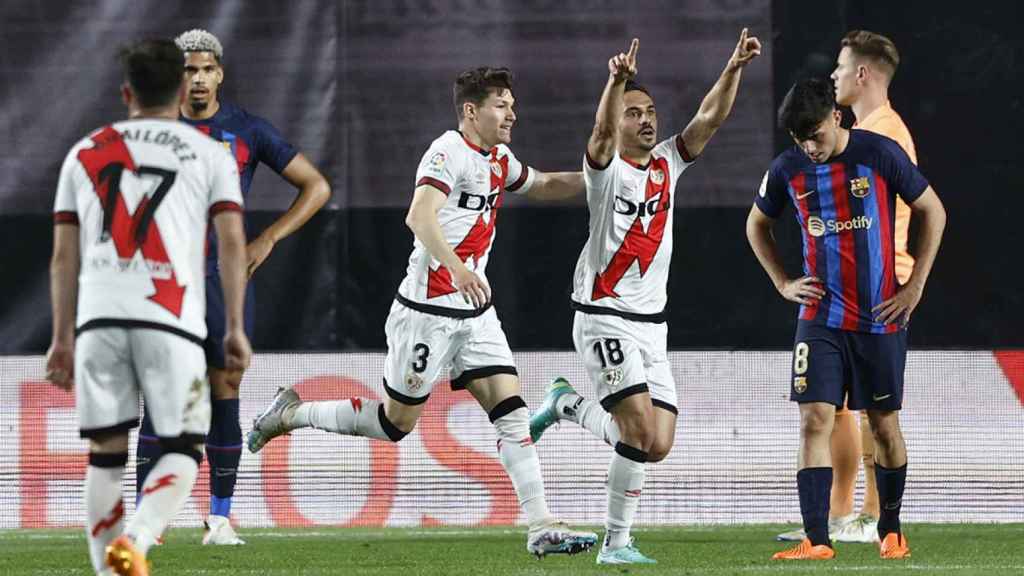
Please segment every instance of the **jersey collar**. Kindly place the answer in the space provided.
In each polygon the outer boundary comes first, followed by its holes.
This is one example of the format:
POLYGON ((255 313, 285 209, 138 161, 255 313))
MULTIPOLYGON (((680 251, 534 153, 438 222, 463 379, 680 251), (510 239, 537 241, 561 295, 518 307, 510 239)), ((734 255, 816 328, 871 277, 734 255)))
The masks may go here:
POLYGON ((456 132, 458 132, 462 138, 466 145, 483 156, 488 158, 496 154, 496 147, 489 150, 486 150, 470 141, 460 130, 456 132))
POLYGON ((638 170, 642 171, 646 171, 651 165, 653 157, 649 159, 647 163, 642 165, 631 160, 625 157, 620 155, 620 158, 629 165, 638 170))

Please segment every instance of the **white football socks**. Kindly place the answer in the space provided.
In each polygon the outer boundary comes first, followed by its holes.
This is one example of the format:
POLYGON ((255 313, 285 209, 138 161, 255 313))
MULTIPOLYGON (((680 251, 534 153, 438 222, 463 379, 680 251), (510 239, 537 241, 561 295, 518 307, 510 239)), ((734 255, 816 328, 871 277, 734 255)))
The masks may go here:
POLYGON ((173 452, 163 454, 148 475, 136 513, 125 529, 125 533, 134 540, 135 546, 142 554, 146 554, 148 550, 162 534, 167 525, 178 512, 190 494, 197 475, 198 465, 195 459, 187 455, 173 452))
POLYGON ((549 524, 553 519, 546 503, 543 480, 536 450, 530 438, 528 412, 525 405, 493 421, 498 437, 498 447, 501 461, 515 489, 521 507, 526 515, 528 524, 532 528, 549 524))
POLYGON ((393 440, 384 429, 380 419, 379 411, 381 406, 380 401, 355 397, 343 400, 306 402, 299 405, 292 417, 290 425, 295 428, 310 427, 334 433, 385 440, 393 440))
POLYGON ((107 569, 105 561, 105 550, 108 544, 122 533, 124 511, 121 482, 124 468, 124 464, 116 467, 99 467, 91 465, 87 468, 85 486, 87 521, 85 529, 89 546, 90 559, 94 570, 99 573, 107 569))
POLYGON ((621 439, 621 433, 611 414, 605 411, 599 402, 584 397, 574 393, 568 393, 559 398, 556 404, 556 409, 560 417, 576 423, 589 431, 596 437, 611 446, 615 446, 621 439))
POLYGON ((609 466, 607 485, 608 505, 605 526, 607 531, 604 546, 610 549, 620 548, 629 544, 630 529, 639 505, 640 497, 645 475, 647 453, 618 442, 609 466))

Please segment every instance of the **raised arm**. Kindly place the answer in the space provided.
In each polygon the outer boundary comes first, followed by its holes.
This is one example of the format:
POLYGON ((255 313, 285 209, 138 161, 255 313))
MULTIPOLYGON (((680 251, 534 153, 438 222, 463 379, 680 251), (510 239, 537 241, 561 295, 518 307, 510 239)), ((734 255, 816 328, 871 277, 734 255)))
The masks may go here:
POLYGON ((438 211, 444 206, 447 196, 439 189, 429 184, 422 184, 415 189, 414 196, 406 218, 406 223, 433 258, 439 261, 451 274, 453 286, 460 292, 467 303, 471 302, 477 308, 483 307, 490 299, 489 288, 475 273, 471 271, 455 253, 452 247, 445 238, 437 217, 438 211))
POLYGON ((697 113, 682 132, 682 138, 687 151, 695 157, 701 153, 708 142, 730 113, 737 93, 743 67, 761 53, 761 45, 757 37, 748 37, 748 29, 744 28, 741 32, 740 38, 734 51, 719 78, 703 100, 697 113))
POLYGON ((291 234, 307 222, 329 199, 331 192, 329 184, 324 177, 308 159, 300 153, 295 155, 282 172, 282 176, 298 190, 298 195, 287 211, 265 230, 247 247, 247 271, 250 276, 263 262, 269 255, 276 243, 291 234))
POLYGON ((607 166, 613 157, 618 143, 618 129, 623 113, 623 98, 626 81, 636 76, 636 58, 639 41, 633 38, 628 54, 619 53, 608 61, 609 77, 600 100, 592 133, 588 142, 587 151, 589 158, 599 166, 607 166))

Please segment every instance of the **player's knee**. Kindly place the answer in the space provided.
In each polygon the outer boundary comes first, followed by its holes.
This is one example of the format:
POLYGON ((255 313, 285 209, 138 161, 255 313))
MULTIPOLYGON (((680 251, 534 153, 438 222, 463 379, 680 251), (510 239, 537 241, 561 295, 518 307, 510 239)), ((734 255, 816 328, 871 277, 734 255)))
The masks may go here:
POLYGON ((116 432, 92 437, 89 439, 90 453, 103 453, 108 454, 127 453, 129 446, 129 437, 127 433, 116 432))
POLYGON ((898 441, 900 433, 897 412, 869 412, 871 424, 871 431, 875 442, 879 450, 883 451, 898 441))
POLYGON ((832 430, 833 419, 826 409, 808 409, 801 412, 801 435, 805 438, 817 437, 823 435, 830 435, 832 430))
POLYGON ((203 456, 201 443, 197 443, 197 439, 191 435, 182 435, 175 437, 160 437, 159 442, 164 455, 172 453, 182 454, 191 458, 199 465, 203 456))
POLYGON ((618 418, 617 422, 620 428, 622 442, 645 451, 649 451, 656 438, 656 431, 650 419, 645 419, 641 416, 632 416, 618 418))
POLYGON ((520 396, 516 395, 507 398, 497 403, 488 414, 489 419, 495 428, 499 439, 509 441, 518 442, 530 438, 528 409, 526 404, 520 396))
POLYGON ((648 462, 659 462, 665 459, 671 451, 672 447, 672 442, 667 442, 656 440, 651 445, 648 451, 648 462))
POLYGON ((675 431, 674 426, 671 430, 666 427, 656 428, 655 437, 648 450, 648 462, 659 462, 665 459, 672 450, 674 443, 674 435, 675 431))
POLYGON ((900 432, 897 426, 880 426, 874 429, 874 440, 879 452, 886 453, 894 446, 898 443, 900 432))
POLYGON ((88 458, 89 466, 100 468, 124 468, 128 460, 127 446, 123 452, 99 452, 90 450, 88 458))
MULTIPOLYGON (((388 397, 382 405, 379 411, 379 416, 382 428, 388 431, 390 427, 400 432, 403 437, 412 431, 415 427, 422 412, 423 404, 411 405, 403 404, 388 397)), ((399 441, 392 438, 393 441, 399 441)))
POLYGON ((384 404, 381 404, 377 411, 376 417, 382 430, 391 442, 398 443, 408 435, 413 429, 418 419, 419 411, 415 412, 411 416, 407 415, 403 418, 390 415, 384 404))

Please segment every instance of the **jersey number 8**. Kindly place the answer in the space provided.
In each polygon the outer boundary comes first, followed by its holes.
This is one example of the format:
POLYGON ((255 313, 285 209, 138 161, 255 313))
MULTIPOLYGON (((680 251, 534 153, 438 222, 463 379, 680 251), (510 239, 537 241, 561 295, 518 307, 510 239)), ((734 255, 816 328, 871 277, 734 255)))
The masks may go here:
POLYGON ((803 375, 808 370, 808 363, 809 347, 806 342, 798 342, 794 350, 794 361, 793 370, 795 375, 803 375))

